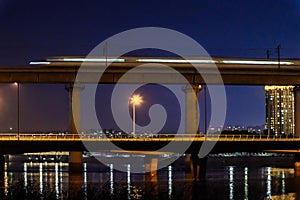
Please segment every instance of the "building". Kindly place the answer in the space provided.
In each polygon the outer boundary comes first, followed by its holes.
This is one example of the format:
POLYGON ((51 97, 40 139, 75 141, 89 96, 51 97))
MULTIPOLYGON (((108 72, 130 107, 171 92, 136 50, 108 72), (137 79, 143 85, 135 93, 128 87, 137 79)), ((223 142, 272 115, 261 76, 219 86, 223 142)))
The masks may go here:
POLYGON ((266 109, 266 130, 269 136, 270 134, 281 135, 285 135, 294 134, 294 127, 295 129, 294 120, 294 94, 293 92, 294 86, 265 86, 266 109))

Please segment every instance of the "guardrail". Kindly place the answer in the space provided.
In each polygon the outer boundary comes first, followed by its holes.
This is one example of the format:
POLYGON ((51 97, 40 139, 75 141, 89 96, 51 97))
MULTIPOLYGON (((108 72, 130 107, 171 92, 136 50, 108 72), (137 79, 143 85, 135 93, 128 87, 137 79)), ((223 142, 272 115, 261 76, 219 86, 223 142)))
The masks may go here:
POLYGON ((153 135, 150 137, 128 137, 108 138, 104 135, 92 134, 37 134, 23 133, 19 134, 15 133, 0 133, 0 141, 113 141, 122 141, 126 142, 133 141, 160 141, 164 142, 177 141, 206 141, 204 140, 211 141, 300 141, 300 137, 295 137, 291 138, 287 137, 268 136, 260 135, 224 135, 212 134, 202 135, 180 134, 163 134, 153 135))

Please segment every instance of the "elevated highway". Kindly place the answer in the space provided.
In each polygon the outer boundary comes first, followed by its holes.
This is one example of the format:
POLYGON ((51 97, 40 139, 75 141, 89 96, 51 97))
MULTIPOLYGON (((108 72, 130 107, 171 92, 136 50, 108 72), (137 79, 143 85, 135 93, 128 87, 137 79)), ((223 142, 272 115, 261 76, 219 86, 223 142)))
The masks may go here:
MULTIPOLYGON (((213 66, 217 66, 220 73, 225 84, 242 85, 299 85, 300 81, 299 77, 300 73, 300 60, 294 59, 284 59, 279 62, 276 60, 231 58, 200 58, 192 57, 188 60, 183 60, 179 58, 157 57, 132 57, 110 58, 112 62, 106 70, 104 70, 107 66, 107 58, 104 57, 91 59, 74 57, 58 58, 51 58, 39 61, 31 62, 31 65, 26 67, 8 67, 2 66, 0 69, 0 83, 9 83, 13 82, 26 83, 74 83, 78 69, 84 61, 86 68, 85 72, 88 77, 98 76, 97 72, 105 72, 99 82, 104 83, 115 83, 129 70, 137 66, 147 64, 147 73, 136 74, 145 77, 145 79, 150 79, 154 76, 162 76, 165 83, 175 84, 180 82, 173 78, 174 74, 164 71, 160 65, 166 65, 173 68, 183 75, 190 83, 205 84, 205 83, 201 75, 204 75, 208 78, 210 84, 219 84, 216 78, 216 72, 213 66), (202 70, 200 75, 190 63, 202 70)), ((135 82, 133 78, 132 83, 135 82)))

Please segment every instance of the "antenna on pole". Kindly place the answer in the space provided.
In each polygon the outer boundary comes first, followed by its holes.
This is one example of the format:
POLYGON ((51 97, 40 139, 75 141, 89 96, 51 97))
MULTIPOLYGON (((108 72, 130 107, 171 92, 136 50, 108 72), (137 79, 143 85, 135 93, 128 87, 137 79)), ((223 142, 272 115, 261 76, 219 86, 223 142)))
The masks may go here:
POLYGON ((280 71, 280 49, 281 47, 279 43, 277 47, 278 63, 278 68, 280 71))
POLYGON ((108 44, 106 41, 105 44, 103 48, 103 55, 105 58, 105 62, 107 67, 107 54, 108 48, 108 44))
POLYGON ((270 57, 270 50, 268 49, 267 48, 266 53, 267 59, 271 58, 270 57))

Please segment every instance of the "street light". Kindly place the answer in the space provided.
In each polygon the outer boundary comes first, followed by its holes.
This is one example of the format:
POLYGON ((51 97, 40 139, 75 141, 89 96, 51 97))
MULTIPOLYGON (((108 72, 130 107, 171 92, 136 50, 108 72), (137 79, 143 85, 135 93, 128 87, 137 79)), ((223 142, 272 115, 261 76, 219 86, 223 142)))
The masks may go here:
POLYGON ((18 87, 17 88, 17 131, 18 139, 19 141, 20 129, 20 102, 19 100, 20 96, 19 89, 20 91, 20 86, 18 82, 14 82, 14 86, 18 87))
POLYGON ((142 96, 141 96, 137 94, 133 95, 130 99, 130 103, 132 104, 132 108, 133 122, 133 135, 135 136, 136 131, 135 128, 136 130, 135 125, 136 125, 135 120, 136 116, 135 115, 135 107, 136 105, 140 105, 143 101, 142 96))

